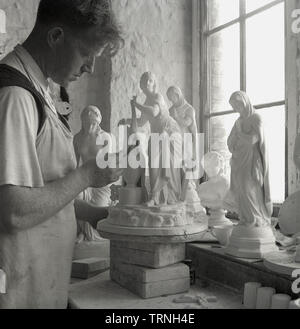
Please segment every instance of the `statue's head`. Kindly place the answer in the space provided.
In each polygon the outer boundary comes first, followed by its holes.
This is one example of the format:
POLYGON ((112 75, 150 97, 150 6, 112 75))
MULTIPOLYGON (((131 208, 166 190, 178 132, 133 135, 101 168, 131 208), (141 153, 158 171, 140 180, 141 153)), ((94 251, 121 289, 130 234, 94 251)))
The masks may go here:
POLYGON ((173 105, 177 104, 184 99, 183 93, 182 92, 180 88, 176 86, 172 86, 168 89, 167 94, 167 96, 169 100, 173 103, 173 105))
POLYGON ((141 76, 140 83, 140 87, 142 90, 146 95, 150 93, 152 94, 156 92, 157 84, 156 76, 151 72, 146 72, 141 76))
POLYGON ((85 128, 89 129, 89 127, 93 124, 97 124, 99 127, 102 121, 102 115, 100 109, 95 106, 87 106, 83 111, 81 115, 81 119, 83 128, 85 128))
POLYGON ((255 112, 254 107, 253 107, 249 97, 245 92, 241 91, 237 91, 232 94, 229 101, 230 104, 236 112, 240 113, 241 117, 242 117, 246 118, 250 116, 255 112))
POLYGON ((213 151, 208 153, 202 158, 201 164, 206 173, 209 178, 212 178, 217 176, 223 173, 225 161, 223 156, 217 152, 213 151))

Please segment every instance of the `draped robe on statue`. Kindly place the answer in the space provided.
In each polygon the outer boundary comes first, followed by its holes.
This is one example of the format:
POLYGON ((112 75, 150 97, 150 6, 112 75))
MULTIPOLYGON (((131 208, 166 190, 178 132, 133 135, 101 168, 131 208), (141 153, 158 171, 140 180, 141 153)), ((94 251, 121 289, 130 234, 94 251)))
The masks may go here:
POLYGON ((176 134, 177 140, 180 144, 176 148, 174 142, 169 143, 170 161, 166 166, 163 162, 164 149, 161 143, 159 149, 151 148, 151 143, 153 143, 153 139, 149 139, 149 145, 148 149, 149 155, 149 164, 150 182, 152 195, 155 199, 157 205, 167 201, 169 203, 173 204, 180 201, 181 193, 181 169, 175 167, 175 159, 182 159, 181 132, 180 128, 175 120, 170 116, 166 105, 162 95, 157 94, 147 99, 144 105, 147 106, 152 106, 159 105, 160 113, 155 117, 149 118, 151 130, 151 134, 159 134, 157 135, 165 134, 166 137, 170 137, 174 134, 176 134), (163 200, 163 189, 167 187, 168 195, 168 200, 163 200), (153 164, 159 164, 159 166, 153 166, 153 164))
POLYGON ((240 224, 248 226, 256 226, 260 227, 270 225, 272 212, 272 204, 270 195, 269 172, 268 158, 265 139, 263 130, 261 117, 255 111, 248 97, 245 93, 239 92, 234 95, 243 99, 246 105, 244 110, 247 111, 248 116, 237 120, 228 139, 228 145, 229 149, 232 154, 231 167, 231 194, 235 203, 235 207, 240 219, 240 224))

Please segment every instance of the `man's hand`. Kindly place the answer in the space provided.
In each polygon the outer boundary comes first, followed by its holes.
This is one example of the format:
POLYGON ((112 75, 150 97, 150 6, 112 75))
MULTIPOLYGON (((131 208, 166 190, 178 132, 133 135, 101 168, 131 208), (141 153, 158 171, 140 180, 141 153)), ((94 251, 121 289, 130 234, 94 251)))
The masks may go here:
POLYGON ((102 169, 98 167, 95 160, 91 160, 84 164, 83 169, 86 171, 89 187, 98 188, 104 187, 113 183, 117 182, 122 175, 123 173, 123 169, 118 168, 112 169, 113 168, 108 168, 102 169))

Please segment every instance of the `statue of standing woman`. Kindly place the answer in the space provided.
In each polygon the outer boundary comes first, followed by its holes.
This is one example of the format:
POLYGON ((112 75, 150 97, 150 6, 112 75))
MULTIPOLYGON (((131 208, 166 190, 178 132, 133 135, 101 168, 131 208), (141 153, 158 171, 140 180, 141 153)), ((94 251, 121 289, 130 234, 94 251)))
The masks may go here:
POLYGON ((235 202, 240 221, 240 225, 251 227, 265 227, 270 226, 273 208, 270 193, 268 155, 261 116, 256 113, 252 105, 248 96, 245 92, 239 91, 233 94, 230 99, 230 103, 235 112, 239 113, 240 117, 235 123, 228 140, 228 148, 232 154, 231 167, 231 193, 235 202))
POLYGON ((180 126, 183 137, 188 134, 193 138, 187 140, 186 138, 184 148, 184 157, 186 162, 196 160, 197 156, 197 131, 196 112, 194 108, 186 101, 184 96, 180 88, 176 86, 172 86, 167 90, 167 95, 168 99, 172 102, 172 106, 169 110, 171 117, 175 119, 180 126))
MULTIPOLYGON (((80 131, 74 138, 74 148, 78 167, 91 159, 96 159, 98 152, 110 139, 110 135, 102 129, 100 125, 102 121, 102 115, 99 109, 94 106, 88 106, 82 111, 81 118, 82 126, 80 131), (104 143, 98 143, 102 141, 104 143)), ((102 188, 88 188, 77 197, 97 207, 109 207, 111 204, 111 194, 110 185, 102 188)), ((77 242, 81 242, 82 240, 93 241, 103 240, 99 235, 97 231, 93 229, 89 223, 87 222, 78 221, 79 234, 77 242)))
POLYGON ((180 88, 175 86, 168 87, 167 96, 172 105, 169 111, 170 115, 178 124, 181 130, 182 135, 183 147, 184 172, 182 174, 182 193, 181 200, 186 202, 187 208, 187 213, 194 217, 195 220, 207 221, 204 209, 201 204, 199 196, 197 192, 198 179, 200 178, 199 157, 197 153, 199 149, 198 140, 198 131, 196 119, 196 111, 186 100, 180 88))

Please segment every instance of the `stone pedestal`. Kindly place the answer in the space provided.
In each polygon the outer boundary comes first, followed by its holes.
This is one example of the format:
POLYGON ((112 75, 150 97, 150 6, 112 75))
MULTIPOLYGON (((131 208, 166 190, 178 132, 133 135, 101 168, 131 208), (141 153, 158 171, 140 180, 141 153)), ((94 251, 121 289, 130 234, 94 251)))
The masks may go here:
POLYGON ((132 292, 145 299, 163 296, 166 295, 177 294, 187 292, 190 288, 190 283, 189 266, 182 264, 177 264, 158 269, 149 269, 151 268, 117 262, 112 257, 110 271, 110 276, 112 280, 132 292))
POLYGON ((186 242, 197 241, 207 229, 207 223, 190 221, 186 214, 186 206, 183 202, 175 205, 165 205, 150 207, 142 205, 124 206, 120 205, 111 209, 108 219, 99 222, 98 229, 101 236, 110 240, 111 271, 111 279, 132 292, 143 298, 149 298, 180 293, 188 291, 190 287, 190 271, 188 266, 182 263, 186 257, 186 242))
POLYGON ((241 225, 237 225, 234 229, 230 238, 229 244, 226 248, 225 252, 230 255, 236 257, 240 258, 259 259, 263 259, 266 254, 273 252, 278 251, 276 244, 275 238, 271 227, 248 227, 241 225))
POLYGON ((130 291, 145 299, 162 296, 182 293, 188 291, 190 287, 190 274, 189 267, 181 262, 185 260, 185 243, 156 243, 135 241, 133 236, 131 241, 112 240, 110 244, 112 249, 110 251, 111 255, 110 274, 111 280, 126 288, 130 291))
POLYGON ((144 243, 133 241, 134 242, 122 241, 111 241, 110 244, 111 259, 115 262, 135 265, 142 266, 155 269, 161 268, 181 262, 185 260, 185 243, 169 244, 162 244, 144 243))
POLYGON ((210 209, 210 214, 208 222, 209 228, 211 228, 215 226, 232 225, 233 223, 225 216, 226 214, 225 210, 221 209, 210 209))

